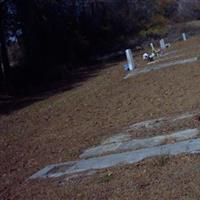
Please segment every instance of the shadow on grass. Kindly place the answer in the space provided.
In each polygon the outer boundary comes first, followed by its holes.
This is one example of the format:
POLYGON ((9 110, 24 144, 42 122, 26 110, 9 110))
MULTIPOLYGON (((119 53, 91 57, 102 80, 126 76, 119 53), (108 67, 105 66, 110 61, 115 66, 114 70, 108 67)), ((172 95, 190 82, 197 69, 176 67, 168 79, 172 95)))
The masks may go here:
MULTIPOLYGON (((47 80, 38 81, 38 80, 28 82, 28 80, 22 82, 15 80, 15 82, 11 84, 12 83, 5 83, 1 84, 0 91, 0 115, 8 115, 14 111, 19 110, 36 102, 49 98, 49 97, 80 86, 87 80, 98 75, 99 71, 104 70, 102 69, 110 67, 117 64, 115 63, 123 59, 119 58, 118 59, 112 60, 107 64, 103 63, 90 65, 87 67, 82 67, 72 71, 73 70, 66 72, 65 71, 66 75, 62 75, 62 78, 57 78, 56 81, 51 79, 47 80)), ((16 72, 12 72, 14 77, 16 72)))

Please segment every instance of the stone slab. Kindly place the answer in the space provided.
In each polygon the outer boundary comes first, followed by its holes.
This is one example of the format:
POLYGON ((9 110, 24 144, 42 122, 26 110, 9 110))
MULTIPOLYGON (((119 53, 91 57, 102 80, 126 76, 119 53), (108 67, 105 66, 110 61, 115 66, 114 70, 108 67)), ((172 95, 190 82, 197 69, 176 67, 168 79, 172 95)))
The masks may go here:
POLYGON ((131 140, 131 136, 130 132, 132 131, 145 130, 150 130, 158 128, 169 125, 175 125, 181 122, 183 121, 181 120, 192 120, 190 119, 199 115, 199 112, 195 111, 197 112, 188 112, 181 114, 173 116, 165 117, 154 119, 144 121, 136 123, 133 124, 123 129, 121 133, 117 134, 114 135, 104 140, 101 144, 103 145, 113 143, 124 142, 130 140, 131 140))
POLYGON ((127 79, 131 77, 139 75, 148 73, 149 72, 156 71, 167 68, 172 67, 177 65, 181 65, 193 63, 197 61, 198 61, 198 57, 192 57, 194 58, 189 58, 187 59, 174 61, 166 63, 160 64, 154 66, 150 66, 139 68, 136 69, 128 74, 124 79, 127 79))
POLYGON ((123 153, 113 154, 105 156, 95 158, 79 160, 69 164, 67 163, 63 163, 59 164, 59 167, 62 167, 62 171, 56 170, 58 171, 54 170, 56 169, 58 165, 54 165, 54 169, 52 169, 52 165, 48 166, 35 174, 28 179, 45 178, 53 178, 60 177, 65 175, 69 175, 77 173, 86 172, 92 170, 98 170, 113 167, 119 165, 124 165, 136 163, 150 157, 166 155, 176 155, 185 153, 189 154, 194 153, 200 153, 200 139, 192 139, 190 140, 181 142, 173 144, 169 144, 156 147, 148 148, 135 151, 132 151, 123 153))
POLYGON ((148 138, 142 139, 135 139, 128 141, 120 142, 116 142, 102 145, 88 149, 82 154, 81 153, 80 158, 88 158, 100 156, 104 154, 104 155, 110 153, 122 152, 126 151, 142 149, 152 147, 169 143, 184 141, 185 140, 197 138, 200 134, 200 133, 199 129, 186 129, 188 130, 179 131, 169 135, 165 135, 148 138))
POLYGON ((179 123, 177 122, 182 120, 189 119, 190 119, 198 115, 198 112, 187 112, 182 114, 168 117, 164 117, 150 120, 148 120, 140 122, 134 124, 129 126, 126 130, 127 131, 138 130, 143 129, 150 130, 148 129, 158 128, 162 126, 164 126, 168 124, 174 124, 179 123))

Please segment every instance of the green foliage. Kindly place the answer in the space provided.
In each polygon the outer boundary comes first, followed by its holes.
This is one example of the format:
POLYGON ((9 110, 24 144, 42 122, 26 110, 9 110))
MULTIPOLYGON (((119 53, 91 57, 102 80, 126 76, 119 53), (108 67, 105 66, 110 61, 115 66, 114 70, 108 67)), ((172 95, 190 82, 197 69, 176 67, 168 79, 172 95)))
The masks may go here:
POLYGON ((160 37, 166 34, 167 33, 166 29, 167 30, 166 28, 158 26, 156 26, 149 28, 150 29, 140 31, 139 36, 143 37, 144 38, 155 38, 160 37))
POLYGON ((164 36, 167 32, 167 26, 166 26, 169 22, 168 23, 168 19, 163 16, 159 14, 155 14, 151 19, 149 23, 147 24, 146 25, 144 29, 143 29, 139 32, 139 36, 143 37, 144 38, 155 38, 164 36))

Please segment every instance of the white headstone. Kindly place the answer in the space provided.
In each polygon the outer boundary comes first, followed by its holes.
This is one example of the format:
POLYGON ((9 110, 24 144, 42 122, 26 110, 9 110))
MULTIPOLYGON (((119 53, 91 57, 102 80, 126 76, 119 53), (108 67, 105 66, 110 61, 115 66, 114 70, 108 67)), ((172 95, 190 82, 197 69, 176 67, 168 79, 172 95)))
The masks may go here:
POLYGON ((183 40, 186 41, 187 39, 186 34, 184 33, 182 33, 183 40))
POLYGON ((126 52, 126 55, 128 63, 129 70, 131 71, 135 69, 135 65, 132 52, 130 49, 128 49, 124 52, 126 52))
POLYGON ((165 42, 164 39, 161 39, 160 42, 160 47, 162 50, 166 48, 165 42))

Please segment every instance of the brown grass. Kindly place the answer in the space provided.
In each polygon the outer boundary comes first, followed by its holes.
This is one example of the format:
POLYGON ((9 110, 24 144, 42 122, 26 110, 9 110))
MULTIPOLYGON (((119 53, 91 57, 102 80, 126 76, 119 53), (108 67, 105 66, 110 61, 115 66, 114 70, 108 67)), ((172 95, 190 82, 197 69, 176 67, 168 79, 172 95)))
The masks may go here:
MULTIPOLYGON (((125 74, 122 67, 123 61, 115 64, 109 65, 95 76, 91 78, 74 89, 66 91, 7 115, 0 116, 0 199, 50 199, 54 200, 59 199, 151 199, 199 199, 199 193, 198 187, 199 183, 199 156, 194 156, 190 157, 186 156, 175 158, 170 158, 163 166, 155 161, 156 159, 151 160, 136 165, 113 169, 112 176, 104 181, 100 181, 103 172, 89 178, 77 179, 70 181, 57 180, 37 181, 26 182, 26 179, 36 171, 48 164, 77 159, 81 151, 98 143, 103 139, 108 137, 130 124, 148 119, 181 113, 188 111, 200 110, 200 63, 178 66, 128 79, 123 81, 125 74)), ((188 51, 185 45, 194 46, 199 43, 200 38, 194 38, 186 42, 180 42, 174 45, 173 49, 185 49, 184 53, 186 57, 190 54, 199 54, 200 50, 198 49, 188 51)), ((138 61, 140 64, 140 57, 138 61)))

